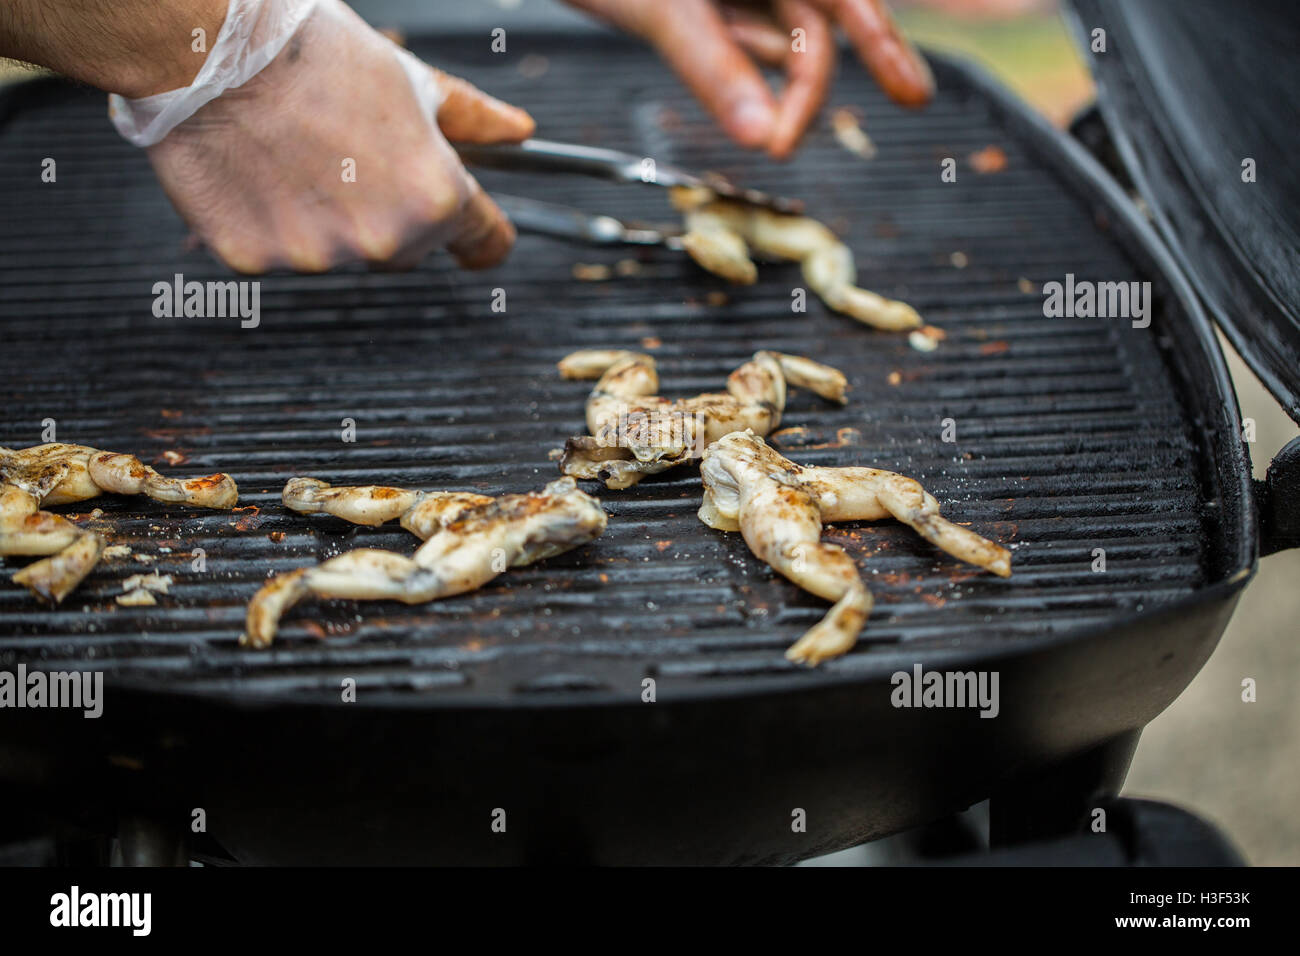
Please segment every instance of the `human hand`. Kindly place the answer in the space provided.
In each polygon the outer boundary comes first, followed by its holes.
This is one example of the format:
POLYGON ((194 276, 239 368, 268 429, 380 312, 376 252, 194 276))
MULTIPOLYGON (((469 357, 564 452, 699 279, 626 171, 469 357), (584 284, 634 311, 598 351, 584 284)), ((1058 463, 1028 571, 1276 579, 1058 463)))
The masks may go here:
POLYGON ((516 234, 505 216, 463 166, 447 140, 481 143, 521 141, 532 133, 535 124, 526 112, 489 97, 468 83, 427 66, 373 30, 339 0, 320 0, 271 62, 243 84, 211 100, 147 149, 158 179, 182 217, 219 258, 239 272, 255 273, 281 266, 312 273, 361 259, 381 268, 410 268, 433 249, 446 248, 469 269, 495 265, 507 255, 516 234))
POLYGON ((835 27, 842 28, 879 85, 896 103, 917 108, 930 100, 934 83, 923 60, 894 24, 882 0, 784 0, 748 5, 696 0, 571 0, 571 4, 649 41, 735 141, 749 148, 763 148, 776 159, 790 156, 827 96, 836 63, 835 27), (762 79, 756 61, 785 68, 787 83, 778 98, 762 79), (794 30, 802 30, 802 44, 794 43, 794 30))

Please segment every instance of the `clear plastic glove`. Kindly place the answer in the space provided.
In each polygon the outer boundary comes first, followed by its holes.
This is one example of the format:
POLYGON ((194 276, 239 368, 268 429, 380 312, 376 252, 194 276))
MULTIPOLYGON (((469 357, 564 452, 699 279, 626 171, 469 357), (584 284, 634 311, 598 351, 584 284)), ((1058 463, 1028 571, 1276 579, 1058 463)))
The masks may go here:
POLYGON ((468 83, 431 68, 372 29, 339 0, 232 0, 222 32, 190 88, 130 102, 114 97, 111 110, 115 124, 130 139, 146 147, 159 181, 183 218, 220 259, 238 272, 255 273, 282 266, 311 273, 360 259, 382 268, 410 268, 431 251, 445 247, 467 268, 483 268, 502 261, 516 236, 507 218, 464 168, 447 139, 478 143, 519 141, 535 128, 527 113, 486 95, 468 83))

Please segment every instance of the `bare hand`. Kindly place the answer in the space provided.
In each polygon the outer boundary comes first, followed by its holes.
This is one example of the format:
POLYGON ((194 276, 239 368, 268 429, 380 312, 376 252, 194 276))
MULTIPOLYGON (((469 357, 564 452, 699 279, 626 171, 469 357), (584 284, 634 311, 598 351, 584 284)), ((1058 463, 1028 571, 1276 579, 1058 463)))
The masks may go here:
POLYGON ((896 103, 917 108, 930 100, 934 83, 923 60, 894 24, 882 0, 775 0, 771 3, 746 6, 698 0, 568 0, 572 4, 650 41, 734 140, 747 147, 763 148, 774 157, 783 158, 791 154, 828 95, 836 60, 834 29, 841 27, 880 86, 896 103), (788 83, 777 98, 763 80, 755 61, 784 67, 788 83))

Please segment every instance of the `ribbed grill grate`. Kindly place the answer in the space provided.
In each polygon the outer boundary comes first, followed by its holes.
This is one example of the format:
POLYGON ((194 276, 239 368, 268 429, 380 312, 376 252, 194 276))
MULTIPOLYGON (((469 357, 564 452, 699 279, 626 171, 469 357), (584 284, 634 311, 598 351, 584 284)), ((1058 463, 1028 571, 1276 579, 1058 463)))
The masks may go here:
MULTIPOLYGON (((231 471, 256 514, 195 513, 112 497, 58 510, 80 516, 100 506, 105 537, 157 558, 153 565, 107 561, 56 611, 0 578, 0 664, 106 668, 111 677, 180 688, 298 695, 333 692, 344 674, 366 688, 428 694, 428 700, 494 700, 529 691, 637 691, 643 674, 658 673, 663 693, 787 672, 780 652, 827 607, 758 564, 739 537, 710 531, 697 521, 698 475, 684 470, 602 498, 611 517, 608 534, 590 547, 507 575, 477 593, 423 607, 314 601, 292 612, 272 653, 237 649, 245 603, 269 572, 288 570, 361 545, 412 552, 416 540, 396 526, 370 530, 284 512, 277 496, 290 475, 499 493, 537 488, 557 473, 546 452, 581 430, 587 384, 560 381, 553 362, 576 347, 635 346, 654 336, 666 395, 713 389, 758 346, 806 354, 841 366, 854 387, 843 411, 797 392, 779 446, 799 462, 885 466, 921 478, 951 517, 1017 549, 1008 583, 956 564, 895 523, 838 527, 828 535, 857 555, 878 605, 857 650, 822 669, 823 676, 876 670, 901 641, 918 653, 1003 646, 1124 616, 1186 595, 1206 578, 1197 445, 1154 329, 1139 332, 1120 320, 1044 319, 1040 294, 1019 288, 1065 276, 1125 281, 1144 277, 1064 183, 1039 163, 998 113, 945 69, 943 92, 924 115, 894 110, 847 61, 832 104, 862 106, 880 155, 869 164, 841 149, 823 124, 794 163, 781 167, 731 150, 645 51, 511 34, 509 55, 467 55, 463 43, 418 48, 428 58, 533 111, 543 136, 618 146, 807 199, 812 212, 847 230, 866 286, 907 299, 950 337, 930 355, 811 304, 805 316, 789 313, 796 267, 767 266, 753 288, 730 288, 668 250, 591 249, 524 235, 507 266, 486 274, 461 274, 439 257, 408 275, 273 276, 262 280, 262 327, 243 331, 233 319, 154 319, 151 286, 179 272, 194 280, 226 277, 202 252, 183 250, 184 231, 153 180, 144 156, 115 138, 99 95, 44 84, 27 90, 0 135, 0 183, 8 227, 0 237, 0 444, 36 444, 44 418, 57 420, 59 439, 136 453, 174 474, 231 471), (143 569, 173 574, 176 584, 154 609, 115 606, 122 578, 143 569), (573 262, 640 261, 640 274, 592 284, 572 280, 573 262), (965 157, 992 142, 1008 154, 1004 173, 976 176, 965 157), (523 56, 548 61, 540 81, 520 74, 523 56), (939 163, 957 157, 959 183, 940 184, 939 163), (57 159, 58 183, 39 183, 40 159, 57 159), (939 441, 941 419, 956 420, 957 442, 939 441), (491 312, 492 289, 506 289, 508 312, 491 312), (340 441, 342 419, 356 420, 357 442, 340 441), (1091 572, 1095 547, 1106 548, 1107 573, 1091 572), (205 549, 207 572, 190 570, 192 548, 205 549), (168 448, 189 456, 179 467, 161 461, 168 448)), ((488 186, 643 219, 672 218, 658 190, 484 173, 488 186)))

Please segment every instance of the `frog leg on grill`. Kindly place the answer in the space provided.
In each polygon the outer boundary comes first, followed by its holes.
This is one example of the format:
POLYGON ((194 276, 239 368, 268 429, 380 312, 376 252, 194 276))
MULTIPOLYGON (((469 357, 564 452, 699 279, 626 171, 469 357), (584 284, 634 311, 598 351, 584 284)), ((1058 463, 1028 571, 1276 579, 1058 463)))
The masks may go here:
POLYGON ((749 427, 760 435, 765 435, 779 423, 787 402, 787 386, 807 389, 828 400, 841 404, 846 404, 847 379, 839 370, 805 357, 761 349, 748 361, 732 372, 727 381, 728 393, 743 406, 771 411, 771 419, 768 430, 762 430, 749 423, 718 433, 712 440, 734 431, 749 427))
POLYGON ((474 509, 492 504, 495 500, 490 496, 465 492, 426 492, 420 502, 402 516, 401 526, 423 540, 428 539, 443 529, 460 520, 474 509))
POLYGON ((625 489, 648 475, 700 458, 706 445, 731 432, 748 429, 765 436, 779 423, 787 401, 787 383, 812 390, 826 399, 843 403, 848 382, 840 371, 804 357, 761 350, 729 375, 726 393, 706 393, 672 402, 653 393, 659 387, 651 357, 638 354, 603 350, 575 353, 560 363, 570 377, 606 369, 588 404, 588 424, 592 434, 568 439, 559 464, 563 473, 577 477, 604 480, 610 489, 625 489))
POLYGON ((752 552, 802 587, 836 603, 824 619, 788 650, 787 657, 813 664, 851 649, 872 605, 851 558, 840 548, 820 542, 821 521, 872 520, 893 516, 948 553, 1004 577, 1010 576, 1010 553, 1006 549, 940 517, 938 502, 916 481, 896 473, 863 467, 804 467, 789 461, 752 432, 735 432, 720 439, 707 449, 700 469, 705 490, 698 517, 707 525, 725 531, 741 531, 752 552))
POLYGON ((754 284, 757 279, 757 268, 750 256, 749 248, 735 218, 720 215, 720 210, 711 206, 688 211, 685 216, 685 232, 680 238, 681 246, 695 262, 707 271, 720 276, 736 284, 754 284))
POLYGON ((25 489, 9 484, 0 486, 0 555, 47 556, 12 575, 12 579, 38 596, 58 604, 78 585, 97 563, 104 544, 99 535, 82 528, 60 516, 40 509, 40 500, 25 489))
POLYGON ((328 560, 319 565, 282 574, 265 584, 249 603, 241 644, 258 648, 269 647, 278 629, 280 618, 291 607, 308 596, 362 600, 395 600, 410 604, 420 604, 477 589, 506 570, 575 548, 600 535, 607 519, 597 500, 579 491, 572 477, 551 482, 542 492, 504 496, 498 499, 454 493, 443 496, 431 495, 418 505, 434 504, 420 525, 440 524, 411 558, 380 549, 358 549, 328 560))
POLYGON ((921 327, 923 320, 914 308, 905 302, 890 299, 856 285, 857 275, 851 250, 845 245, 838 243, 818 250, 801 260, 801 270, 808 284, 830 308, 880 330, 889 331, 905 331, 921 327))
POLYGON ((300 476, 289 479, 282 492, 282 503, 291 510, 306 514, 326 513, 355 524, 376 526, 400 517, 412 508, 421 499, 421 492, 384 486, 335 486, 314 478, 300 476))
POLYGON ((88 474, 85 462, 97 451, 88 446, 53 443, 16 450, 0 448, 0 554, 52 555, 31 563, 13 576, 13 582, 57 605, 91 572, 104 548, 103 538, 50 511, 39 510, 43 502, 66 503, 97 497, 101 491, 88 474))
POLYGON ((570 379, 599 378, 586 404, 586 418, 589 435, 567 439, 560 461, 561 472, 569 476, 605 480, 609 488, 619 489, 629 487, 645 475, 665 470, 677 462, 665 462, 656 451, 660 446, 653 433, 674 425, 662 415, 670 403, 656 396, 659 384, 655 359, 647 354, 621 350, 583 350, 566 356, 558 365, 562 375, 570 379), (634 443, 627 441, 629 429, 644 431, 644 441, 634 443))
POLYGON ((876 328, 892 331, 915 329, 922 325, 922 318, 909 304, 886 298, 856 285, 857 275, 852 252, 827 226, 809 217, 788 215, 719 199, 709 189, 681 188, 673 190, 672 203, 683 212, 686 231, 681 238, 682 246, 701 267, 736 283, 753 284, 757 273, 749 251, 800 263, 805 280, 830 308, 876 328))
POLYGON ((306 514, 326 513, 355 524, 376 526, 400 517, 402 526, 422 539, 428 537, 465 507, 493 501, 489 496, 463 492, 428 492, 384 486, 335 486, 323 481, 307 477, 295 477, 287 482, 282 494, 282 502, 292 510, 306 514))
POLYGON ((650 460, 639 460, 632 450, 593 436, 574 436, 566 440, 559 462, 563 474, 577 478, 603 481, 610 490, 623 490, 636 484, 645 476, 660 473, 676 466, 681 461, 669 458, 650 460))
POLYGON ((841 404, 847 404, 847 380, 843 373, 832 367, 801 356, 771 351, 757 353, 771 356, 776 360, 788 385, 809 390, 823 398, 841 404))
POLYGON ((806 467, 801 470, 802 485, 819 504, 823 518, 828 521, 874 520, 890 516, 911 527, 925 539, 954 557, 1005 578, 1011 576, 1010 551, 941 516, 939 503, 915 480, 893 472, 861 467, 806 467))
POLYGON ((238 493, 236 483, 229 475, 221 473, 199 478, 183 479, 170 478, 162 475, 133 455, 108 452, 98 452, 90 456, 87 465, 88 475, 103 492, 127 495, 143 495, 160 502, 174 504, 187 504, 210 509, 230 509, 237 503, 238 493))
POLYGON ((587 425, 590 434, 595 435, 608 423, 614 422, 631 407, 657 394, 659 387, 656 364, 653 357, 647 354, 621 350, 583 350, 569 354, 557 364, 562 376, 568 379, 599 379, 589 396, 586 408, 587 425))
POLYGON ((814 665, 852 649, 874 603, 860 576, 855 562, 840 546, 820 541, 822 527, 820 513, 811 495, 799 488, 765 477, 742 488, 738 528, 754 554, 802 588, 834 604, 822 619, 785 652, 786 659, 814 665))
POLYGON ((41 508, 42 504, 61 504, 88 500, 103 493, 142 494, 166 503, 185 503, 212 508, 227 508, 237 501, 236 483, 225 474, 186 480, 166 478, 134 456, 105 452, 86 446, 50 443, 17 450, 0 447, 0 555, 49 555, 14 574, 12 579, 41 597, 57 603, 63 600, 94 567, 104 546, 101 537, 41 508))

